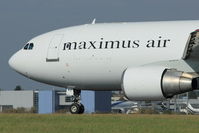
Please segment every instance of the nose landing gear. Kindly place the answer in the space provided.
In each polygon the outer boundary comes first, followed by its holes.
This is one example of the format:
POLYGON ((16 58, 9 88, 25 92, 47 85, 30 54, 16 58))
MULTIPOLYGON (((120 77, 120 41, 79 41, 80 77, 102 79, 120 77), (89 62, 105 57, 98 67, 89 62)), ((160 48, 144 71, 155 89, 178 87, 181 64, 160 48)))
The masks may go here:
POLYGON ((73 103, 70 107, 70 112, 73 114, 80 114, 84 113, 84 106, 80 103, 73 103))
POLYGON ((70 112, 73 114, 80 114, 84 113, 84 107, 82 103, 81 105, 80 101, 79 103, 80 99, 81 90, 78 90, 74 89, 73 91, 74 95, 73 102, 74 102, 70 107, 70 112))

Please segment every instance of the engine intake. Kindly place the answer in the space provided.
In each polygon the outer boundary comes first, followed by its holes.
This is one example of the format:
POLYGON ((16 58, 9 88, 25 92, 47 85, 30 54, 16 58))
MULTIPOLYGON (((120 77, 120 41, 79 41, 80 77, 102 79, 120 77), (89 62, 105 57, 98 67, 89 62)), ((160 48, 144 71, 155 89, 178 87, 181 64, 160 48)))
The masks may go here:
POLYGON ((162 100, 166 98, 170 98, 174 96, 175 95, 190 91, 197 89, 198 89, 198 77, 199 77, 197 73, 190 73, 179 71, 175 69, 168 69, 162 66, 146 66, 142 67, 132 68, 125 69, 127 70, 123 73, 122 80, 122 88, 124 93, 128 99, 133 100, 162 100))

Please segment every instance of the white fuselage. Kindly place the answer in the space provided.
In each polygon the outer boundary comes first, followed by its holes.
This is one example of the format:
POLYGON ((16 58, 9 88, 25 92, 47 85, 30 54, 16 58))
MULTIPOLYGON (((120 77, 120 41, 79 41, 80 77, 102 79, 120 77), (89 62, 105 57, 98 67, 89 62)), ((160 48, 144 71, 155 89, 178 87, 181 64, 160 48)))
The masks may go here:
MULTIPOLYGON (((9 62, 14 69, 20 73, 32 79, 42 82, 67 88, 68 87, 80 89, 105 90, 121 90, 121 80, 123 71, 130 67, 134 67, 151 64, 155 64, 162 65, 166 67, 175 68, 179 70, 193 72, 198 70, 194 69, 184 61, 182 59, 188 38, 191 32, 192 32, 199 28, 199 21, 174 21, 172 22, 154 22, 132 23, 121 23, 99 24, 94 24, 84 25, 66 28, 50 32, 31 39, 28 43, 34 43, 34 46, 32 50, 26 50, 22 49, 11 58, 9 62)), ((194 63, 199 64, 196 60, 194 63)))

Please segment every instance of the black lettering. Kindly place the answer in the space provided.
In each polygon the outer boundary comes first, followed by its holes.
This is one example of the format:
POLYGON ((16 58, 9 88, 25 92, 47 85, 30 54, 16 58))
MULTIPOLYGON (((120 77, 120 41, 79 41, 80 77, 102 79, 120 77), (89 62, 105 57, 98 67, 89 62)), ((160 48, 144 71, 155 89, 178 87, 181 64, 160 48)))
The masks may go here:
POLYGON ((72 42, 71 45, 74 44, 74 48, 73 46, 74 50, 77 49, 77 42, 72 42))
MULTIPOLYGON (((98 41, 91 41, 85 42, 87 41, 75 42, 68 42, 64 43, 63 50, 80 49, 117 49, 115 48, 119 49, 120 47, 123 48, 139 48, 140 46, 140 40, 120 40, 122 41, 117 40, 113 41, 109 40, 104 41, 104 38, 100 38, 100 40, 98 41)), ((163 47, 167 47, 168 43, 172 40, 168 39, 163 40, 161 35, 160 35, 158 40, 153 40, 148 40, 146 46, 148 48, 153 48, 157 47, 158 48, 163 47), (157 45, 156 42, 156 41, 157 41, 157 45)))
POLYGON ((122 41, 122 48, 130 48, 131 40, 128 40, 128 43, 126 43, 127 41, 124 40, 122 41), (128 44, 126 45, 126 44, 128 44))
POLYGON ((158 44, 157 47, 161 47, 161 38, 163 37, 159 36, 158 44))
POLYGON ((64 42, 64 46, 63 50, 64 50, 68 49, 71 50, 71 43, 69 42, 65 43, 64 42))
POLYGON ((167 47, 167 42, 170 42, 170 39, 166 40, 164 40, 164 44, 163 47, 167 47))
POLYGON ((112 42, 113 44, 113 41, 105 41, 105 49, 109 48, 108 47, 109 42, 112 42))
POLYGON ((138 40, 134 40, 133 43, 135 45, 131 46, 134 48, 138 48, 139 46, 140 41, 138 40))
POLYGON ((92 46, 93 49, 97 49, 96 48, 94 44, 97 42, 95 41, 89 41, 90 45, 91 46, 87 48, 90 49, 92 46))
POLYGON ((103 38, 101 38, 99 49, 102 49, 103 43, 103 38))
POLYGON ((114 48, 119 48, 119 46, 120 42, 118 41, 105 41, 105 49, 109 48, 113 49, 114 48), (116 47, 113 46, 117 45, 116 46, 116 47))
POLYGON ((147 43, 146 47, 148 48, 153 47, 155 47, 155 41, 153 40, 148 40, 147 43))
POLYGON ((115 43, 117 43, 116 46, 117 49, 120 48, 120 41, 114 41, 114 45, 113 48, 115 45, 115 43))
POLYGON ((79 43, 79 47, 77 48, 82 49, 86 49, 86 43, 87 42, 83 41, 79 43))

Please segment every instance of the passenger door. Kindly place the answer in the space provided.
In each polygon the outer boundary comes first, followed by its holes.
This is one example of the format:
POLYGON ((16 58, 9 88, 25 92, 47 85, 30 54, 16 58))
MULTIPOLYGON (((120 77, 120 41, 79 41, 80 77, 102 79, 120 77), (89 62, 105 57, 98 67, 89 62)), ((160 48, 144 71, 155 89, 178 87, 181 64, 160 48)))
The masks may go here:
POLYGON ((47 62, 50 61, 59 61, 59 47, 61 42, 63 38, 63 34, 57 34, 59 35, 54 35, 54 36, 51 41, 48 48, 46 60, 47 62))

